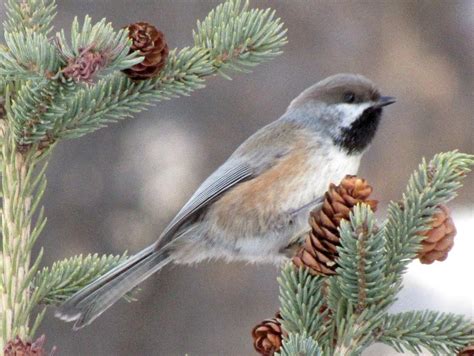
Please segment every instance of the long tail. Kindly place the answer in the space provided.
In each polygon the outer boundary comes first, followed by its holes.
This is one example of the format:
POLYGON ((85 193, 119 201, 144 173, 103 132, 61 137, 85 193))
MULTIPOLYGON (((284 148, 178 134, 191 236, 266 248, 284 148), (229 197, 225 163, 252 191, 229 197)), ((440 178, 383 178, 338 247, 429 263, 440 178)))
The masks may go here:
POLYGON ((55 315, 59 318, 66 321, 76 321, 74 327, 75 331, 89 324, 93 321, 128 292, 150 276, 162 268, 171 261, 169 254, 166 248, 159 251, 154 251, 154 246, 150 246, 130 258, 87 286, 77 292, 69 299, 56 311, 55 315))

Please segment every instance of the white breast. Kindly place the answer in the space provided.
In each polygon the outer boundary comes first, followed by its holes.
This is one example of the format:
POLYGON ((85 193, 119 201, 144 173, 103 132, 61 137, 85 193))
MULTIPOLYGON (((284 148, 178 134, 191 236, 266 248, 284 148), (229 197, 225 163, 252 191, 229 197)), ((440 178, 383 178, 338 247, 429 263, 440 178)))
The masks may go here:
POLYGON ((311 157, 308 163, 310 168, 306 170, 305 174, 295 178, 297 181, 295 186, 300 187, 293 192, 293 198, 288 200, 286 204, 285 209, 291 210, 300 207, 321 196, 327 191, 330 183, 339 184, 342 179, 347 175, 353 175, 357 173, 362 155, 349 155, 333 145, 322 154, 316 154, 311 157))
MULTIPOLYGON (((307 222, 309 211, 312 207, 310 203, 323 195, 327 190, 330 183, 338 184, 346 174, 356 174, 359 166, 361 155, 349 156, 335 147, 331 147, 323 152, 319 149, 315 149, 315 153, 307 157, 305 161, 306 165, 304 172, 294 176, 291 180, 285 179, 285 186, 281 188, 280 201, 274 205, 271 217, 267 217, 269 226, 266 232, 253 235, 251 231, 243 231, 253 226, 248 220, 241 226, 225 231, 216 228, 218 224, 214 224, 211 233, 207 235, 207 239, 212 239, 214 247, 211 252, 208 248, 201 258, 216 257, 223 257, 228 260, 243 260, 253 262, 266 262, 279 263, 283 257, 280 251, 286 246, 295 233, 307 227, 307 222), (282 225, 291 214, 292 226, 282 225)), ((238 211, 231 214, 234 223, 238 223, 235 214, 249 213, 246 211, 238 211)), ((246 219, 251 219, 255 216, 251 211, 246 219)), ((193 246, 193 253, 196 254, 196 246, 193 246)))

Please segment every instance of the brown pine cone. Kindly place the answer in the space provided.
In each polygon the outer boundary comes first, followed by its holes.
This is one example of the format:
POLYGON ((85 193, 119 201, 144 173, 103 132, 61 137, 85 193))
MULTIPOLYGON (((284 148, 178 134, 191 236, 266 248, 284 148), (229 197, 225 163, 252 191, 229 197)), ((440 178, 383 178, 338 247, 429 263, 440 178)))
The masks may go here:
POLYGON ((281 324, 279 320, 281 317, 279 313, 277 313, 275 318, 267 319, 263 321, 252 330, 252 335, 254 342, 254 347, 256 351, 262 355, 267 356, 272 356, 276 352, 280 350, 282 344, 282 340, 284 333, 281 324))
POLYGON ((137 80, 142 80, 149 79, 157 75, 165 65, 169 52, 168 46, 165 40, 164 34, 152 25, 145 22, 138 22, 128 26, 129 36, 132 41, 130 52, 138 51, 141 56, 144 56, 144 61, 129 68, 122 71, 132 79, 137 80))
POLYGON ((359 203, 367 203, 375 212, 378 201, 367 199, 372 192, 372 187, 368 184, 366 180, 353 176, 347 175, 338 186, 331 184, 328 191, 325 194, 325 198, 322 207, 318 210, 313 210, 310 214, 309 222, 311 230, 306 239, 304 244, 293 259, 293 263, 298 267, 303 266, 307 267, 312 274, 334 275, 337 266, 336 261, 338 257, 337 249, 340 239, 338 228, 342 219, 348 220, 351 209, 359 203))
MULTIPOLYGON (((43 347, 45 342, 45 336, 43 335, 34 342, 33 343, 24 341, 17 336, 14 340, 9 341, 4 348, 4 356, 43 356, 47 354, 43 347)), ((55 349, 53 349, 50 355, 52 355, 55 349)))
POLYGON ((474 356, 474 345, 470 345, 461 350, 458 354, 458 356, 474 356))
POLYGON ((447 257, 448 253, 454 245, 454 237, 456 234, 456 229, 448 209, 445 205, 440 205, 437 212, 433 215, 433 219, 430 225, 431 229, 421 232, 420 234, 427 237, 421 242, 422 247, 418 254, 418 257, 421 263, 426 264, 430 264, 436 261, 444 261, 447 257))

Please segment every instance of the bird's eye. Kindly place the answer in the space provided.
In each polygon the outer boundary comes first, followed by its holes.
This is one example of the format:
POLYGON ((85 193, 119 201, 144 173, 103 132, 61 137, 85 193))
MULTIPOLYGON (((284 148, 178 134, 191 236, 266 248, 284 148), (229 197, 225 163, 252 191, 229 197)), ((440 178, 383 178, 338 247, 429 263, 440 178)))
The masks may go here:
POLYGON ((344 95, 344 102, 349 103, 353 103, 355 100, 355 94, 352 92, 346 92, 344 95))

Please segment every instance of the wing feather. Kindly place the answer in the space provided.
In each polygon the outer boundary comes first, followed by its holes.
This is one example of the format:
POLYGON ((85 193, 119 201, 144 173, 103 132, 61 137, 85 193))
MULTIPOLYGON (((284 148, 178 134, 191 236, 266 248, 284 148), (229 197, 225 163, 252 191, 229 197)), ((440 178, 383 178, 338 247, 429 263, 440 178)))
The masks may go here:
POLYGON ((208 177, 170 223, 161 235, 155 246, 158 249, 170 242, 175 234, 184 223, 197 214, 212 201, 224 192, 239 183, 252 178, 255 172, 246 162, 229 161, 215 171, 212 175, 208 177))

